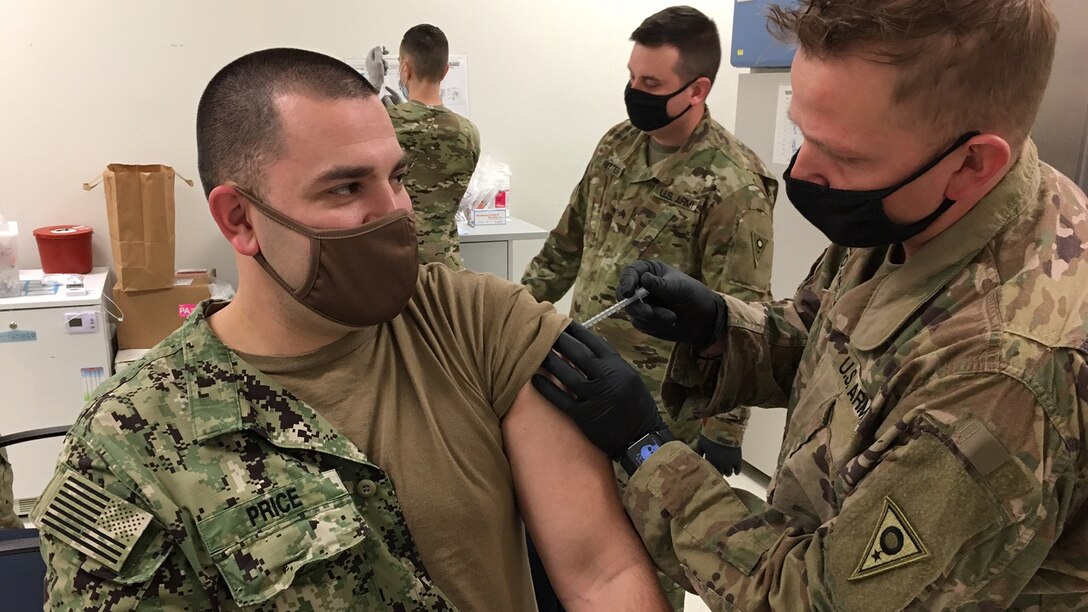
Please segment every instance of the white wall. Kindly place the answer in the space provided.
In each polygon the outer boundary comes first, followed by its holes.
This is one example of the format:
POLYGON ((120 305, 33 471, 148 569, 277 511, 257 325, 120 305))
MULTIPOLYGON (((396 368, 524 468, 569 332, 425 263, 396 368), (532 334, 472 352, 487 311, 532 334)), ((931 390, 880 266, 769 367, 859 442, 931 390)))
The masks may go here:
MULTIPOLYGON (((0 213, 21 223, 20 267, 39 266, 31 229, 45 225, 82 223, 93 227, 96 266, 111 263, 102 189, 82 192, 81 183, 94 177, 109 163, 165 163, 196 180, 195 111, 202 88, 217 70, 243 53, 266 47, 291 46, 313 49, 343 58, 363 56, 377 42, 395 49, 407 27, 427 21, 445 30, 454 53, 468 54, 471 114, 481 131, 484 152, 508 162, 513 170, 513 214, 550 229, 557 220, 596 143, 607 128, 624 118, 622 98, 631 31, 648 15, 675 2, 644 0, 453 1, 419 0, 401 2, 258 0, 1 0, 0 11, 0 213)), ((222 277, 234 283, 236 276, 232 252, 211 221, 201 190, 179 184, 177 191, 177 267, 217 267, 222 277)), ((709 102, 714 116, 729 129, 734 125, 737 73, 725 60, 709 102)), ((718 22, 727 59, 733 1, 690 1, 718 22)))

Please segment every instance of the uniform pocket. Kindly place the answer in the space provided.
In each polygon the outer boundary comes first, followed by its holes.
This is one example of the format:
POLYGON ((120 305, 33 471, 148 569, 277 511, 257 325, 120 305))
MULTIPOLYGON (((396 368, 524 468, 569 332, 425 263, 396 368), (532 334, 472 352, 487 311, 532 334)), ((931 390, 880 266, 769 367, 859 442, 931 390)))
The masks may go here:
POLYGON ((631 235, 626 249, 620 251, 624 255, 620 258, 620 262, 629 263, 637 259, 658 258, 659 252, 648 253, 654 245, 659 247, 656 251, 663 251, 671 255, 678 247, 682 247, 686 250, 689 245, 666 245, 661 243, 662 233, 681 214, 670 207, 667 207, 652 214, 647 214, 649 220, 646 224, 631 235))
POLYGON ((197 523, 197 529, 212 559, 236 602, 241 605, 251 605, 266 601, 290 586, 297 575, 323 561, 355 547, 371 532, 336 473, 331 471, 320 475, 311 474, 264 492, 253 498, 218 511, 197 523))
POLYGON ((602 237, 608 235, 605 231, 609 226, 614 209, 609 205, 611 198, 609 192, 616 178, 607 172, 602 171, 590 179, 590 186, 586 214, 584 221, 585 241, 587 245, 596 244, 602 237))
POLYGON ((787 429, 781 449, 781 459, 791 456, 808 443, 816 433, 825 429, 830 420, 832 411, 841 392, 841 381, 836 370, 838 356, 825 355, 817 363, 816 370, 806 381, 797 406, 788 417, 787 429))

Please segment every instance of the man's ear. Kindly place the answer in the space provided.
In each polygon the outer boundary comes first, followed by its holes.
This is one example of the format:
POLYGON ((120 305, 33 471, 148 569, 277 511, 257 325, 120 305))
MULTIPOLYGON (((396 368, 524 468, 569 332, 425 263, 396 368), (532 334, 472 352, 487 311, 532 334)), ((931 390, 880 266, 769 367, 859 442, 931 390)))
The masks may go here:
POLYGON ((712 83, 710 79, 706 77, 699 77, 692 85, 692 94, 691 103, 693 106, 704 102, 709 94, 712 86, 712 83))
POLYGON ((962 162, 960 167, 951 177, 945 191, 945 197, 957 201, 979 199, 991 190, 1003 177, 1014 160, 1012 156, 1012 148, 1002 136, 995 134, 981 134, 968 141, 964 146, 967 153, 962 162))
POLYGON ((219 185, 212 190, 208 197, 209 207, 212 216, 224 237, 231 243, 235 251, 242 255, 255 256, 260 250, 250 215, 252 209, 247 199, 231 186, 227 185, 219 185))

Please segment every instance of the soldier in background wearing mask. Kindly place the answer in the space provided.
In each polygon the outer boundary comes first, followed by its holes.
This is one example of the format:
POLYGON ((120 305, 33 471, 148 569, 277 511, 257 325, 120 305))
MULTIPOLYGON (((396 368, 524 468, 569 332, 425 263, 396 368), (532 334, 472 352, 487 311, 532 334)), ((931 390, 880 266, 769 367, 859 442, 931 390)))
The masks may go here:
MULTIPOLYGON (((457 271, 464 268, 456 222, 456 213, 480 156, 480 137, 477 127, 470 121, 442 105, 441 84, 449 69, 449 46, 445 34, 434 25, 420 24, 409 29, 403 36, 399 50, 399 71, 402 91, 406 99, 388 108, 398 141, 411 160, 403 182, 412 200, 419 246, 420 263, 440 262, 457 271)), ((369 80, 378 88, 384 80, 384 62, 381 58, 381 46, 370 52, 367 63, 369 80)))
POLYGON ((568 607, 583 609, 667 609, 648 558, 620 505, 609 461, 527 385, 567 320, 517 286, 488 275, 452 271, 438 263, 419 267, 409 199, 402 182, 407 162, 375 89, 350 66, 327 56, 294 49, 271 49, 244 56, 221 70, 206 87, 196 115, 199 168, 212 216, 236 253, 240 286, 233 302, 203 302, 181 328, 119 376, 102 385, 67 436, 55 476, 34 513, 42 534, 50 608, 90 610, 168 609, 411 610, 524 610, 533 603, 521 518, 532 533, 568 607))
MULTIPOLYGON (((634 44, 628 64, 629 81, 624 94, 629 119, 610 129, 600 141, 564 213, 539 254, 529 264, 521 281, 538 300, 556 302, 574 285, 571 317, 584 321, 611 305, 620 269, 642 257, 662 260, 718 290, 745 300, 769 300, 772 256, 772 211, 778 185, 759 158, 711 117, 706 102, 721 62, 721 45, 715 23, 701 12, 688 6, 675 6, 648 17, 630 36, 634 44)), ((739 407, 701 422, 688 414, 675 419, 662 412, 675 435, 705 455, 724 474, 740 473, 741 444, 749 409, 739 407)), ((672 346, 635 329, 621 312, 599 323, 594 329, 632 363, 657 399, 672 346)), ((670 599, 679 611, 684 599, 681 589, 673 588, 670 599)), ((616 470, 622 487, 627 475, 616 470)))
POLYGON ((628 391, 639 379, 592 336, 576 329, 556 345, 591 381, 556 358, 547 363, 575 399, 540 378, 540 387, 610 454, 623 453, 632 476, 623 502, 658 566, 698 593, 713 609, 846 610, 955 609, 1074 610, 1088 605, 1088 216, 1088 198, 1070 180, 1039 160, 1030 132, 1050 74, 1058 23, 1045 0, 810 0, 772 11, 772 24, 801 43, 793 67, 792 117, 806 138, 783 178, 790 201, 833 242, 792 299, 753 303, 718 293, 661 262, 637 262, 622 272, 618 294, 624 297, 645 286, 650 296, 628 310, 638 328, 678 343, 662 394, 672 410, 686 405, 702 416, 740 405, 787 407, 789 414, 779 465, 765 501, 730 488, 710 465, 668 437, 645 390, 628 391))
MULTIPOLYGON (((629 118, 603 136, 560 221, 520 280, 538 300, 555 302, 574 286, 571 316, 582 321, 612 305, 616 279, 623 266, 641 258, 661 259, 718 290, 749 300, 769 299, 772 255, 772 210, 778 185, 760 159, 711 117, 705 101, 720 65, 721 49, 715 23, 691 7, 671 7, 649 17, 632 34, 633 47, 628 67, 631 76, 624 95, 629 118)), ((699 422, 666 418, 677 435, 694 445, 697 440, 724 474, 740 472, 740 446, 748 414, 744 407, 706 422, 701 437, 699 422)), ((654 394, 658 394, 671 346, 634 329, 622 314, 598 324, 595 330, 613 345, 639 371, 654 394)))

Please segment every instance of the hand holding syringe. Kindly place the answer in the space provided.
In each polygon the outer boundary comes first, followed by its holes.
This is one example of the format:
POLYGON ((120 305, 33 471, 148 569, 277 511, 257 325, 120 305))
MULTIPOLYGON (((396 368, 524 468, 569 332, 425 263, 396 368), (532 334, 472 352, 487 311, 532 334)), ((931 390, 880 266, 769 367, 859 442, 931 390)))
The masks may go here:
POLYGON ((582 323, 583 327, 587 329, 591 328, 601 321, 605 319, 634 302, 645 298, 650 292, 644 288, 639 287, 633 295, 620 301, 582 323))

